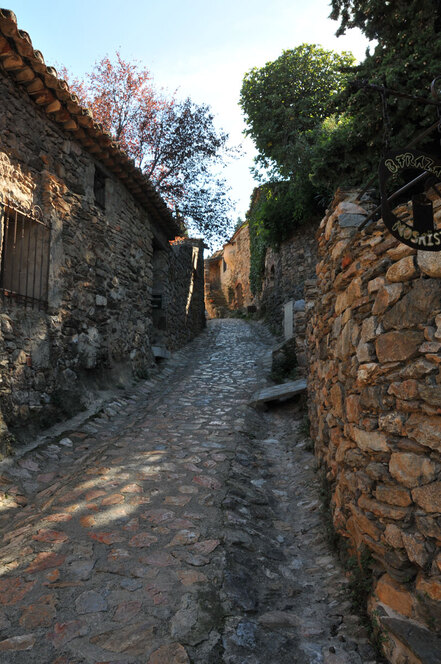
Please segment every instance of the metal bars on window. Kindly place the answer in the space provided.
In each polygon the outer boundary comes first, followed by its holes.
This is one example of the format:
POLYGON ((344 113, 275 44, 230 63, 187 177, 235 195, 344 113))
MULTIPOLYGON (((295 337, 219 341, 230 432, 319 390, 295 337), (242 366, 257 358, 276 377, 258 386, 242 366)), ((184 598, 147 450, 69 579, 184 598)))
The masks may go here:
POLYGON ((49 265, 50 239, 50 227, 44 223, 41 210, 37 206, 27 211, 13 201, 0 202, 1 240, 0 296, 4 302, 20 302, 33 308, 43 309, 47 308, 49 265))

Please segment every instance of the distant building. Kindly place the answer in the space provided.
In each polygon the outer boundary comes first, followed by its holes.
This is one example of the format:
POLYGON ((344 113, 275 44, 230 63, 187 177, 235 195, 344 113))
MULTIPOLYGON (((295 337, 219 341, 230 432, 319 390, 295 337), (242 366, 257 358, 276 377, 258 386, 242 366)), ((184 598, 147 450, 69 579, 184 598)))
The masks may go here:
POLYGON ((254 306, 254 300, 251 292, 249 276, 250 268, 250 240, 248 223, 244 222, 235 232, 231 239, 224 245, 222 250, 216 252, 205 261, 205 304, 208 314, 211 318, 222 317, 235 310, 244 310, 254 306))

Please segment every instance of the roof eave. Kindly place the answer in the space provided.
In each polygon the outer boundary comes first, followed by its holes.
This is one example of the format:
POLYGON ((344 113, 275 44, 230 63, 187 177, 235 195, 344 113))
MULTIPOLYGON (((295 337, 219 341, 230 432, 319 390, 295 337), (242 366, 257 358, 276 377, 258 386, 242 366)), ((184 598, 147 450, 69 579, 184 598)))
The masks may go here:
POLYGON ((59 78, 55 69, 46 65, 42 54, 34 49, 28 33, 18 29, 16 15, 10 10, 0 8, 0 64, 16 83, 25 89, 35 104, 70 137, 78 141, 93 158, 101 163, 122 182, 134 197, 147 211, 156 223, 161 225, 169 240, 182 233, 182 228, 150 181, 104 129, 102 125, 94 121, 90 109, 82 107, 77 96, 70 92, 68 84, 59 78))

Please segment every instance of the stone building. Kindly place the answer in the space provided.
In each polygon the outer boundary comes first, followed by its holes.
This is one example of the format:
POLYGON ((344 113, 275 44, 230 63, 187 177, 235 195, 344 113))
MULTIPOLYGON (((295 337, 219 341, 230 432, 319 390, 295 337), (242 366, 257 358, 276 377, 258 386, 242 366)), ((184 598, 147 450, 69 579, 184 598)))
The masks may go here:
MULTIPOLYGON (((144 377, 154 362, 154 348, 160 356, 186 342, 204 326, 202 241, 183 240, 172 247, 169 242, 182 233, 168 208, 142 173, 78 101, 53 68, 46 66, 41 52, 34 50, 29 35, 18 29, 13 12, 0 9, 0 209, 1 231, 0 315, 0 406, 5 423, 16 429, 34 422, 45 426, 61 414, 70 414, 81 407, 87 390, 111 384, 126 384, 135 376, 144 377)), ((3 441, 8 437, 3 423, 3 441)))
POLYGON ((254 299, 251 292, 249 276, 250 266, 250 239, 248 223, 246 222, 237 229, 231 239, 223 246, 222 250, 216 252, 205 261, 205 299, 207 312, 211 318, 221 317, 234 310, 243 310, 254 305, 254 299))

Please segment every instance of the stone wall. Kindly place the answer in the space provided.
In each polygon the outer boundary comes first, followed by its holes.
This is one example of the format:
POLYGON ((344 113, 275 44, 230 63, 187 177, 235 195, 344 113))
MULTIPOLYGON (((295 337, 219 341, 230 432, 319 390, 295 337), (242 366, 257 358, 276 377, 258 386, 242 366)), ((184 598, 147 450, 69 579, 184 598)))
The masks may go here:
POLYGON ((167 307, 167 317, 168 349, 174 350, 187 343, 203 330, 206 324, 204 297, 204 262, 203 257, 204 245, 203 240, 183 239, 172 243, 172 251, 170 255, 169 281, 170 285, 169 298, 169 303, 167 307))
POLYGON ((43 219, 50 227, 49 281, 47 303, 33 308, 11 297, 3 297, 0 303, 0 406, 5 422, 17 431, 30 424, 49 425, 59 416, 71 414, 82 407, 90 388, 127 383, 137 376, 145 376, 154 362, 151 346, 152 334, 153 237, 157 238, 177 273, 171 300, 173 328, 169 333, 171 347, 175 348, 188 340, 200 325, 203 308, 200 292, 203 287, 203 277, 199 262, 195 273, 192 246, 187 250, 188 256, 171 250, 166 236, 122 184, 56 124, 0 69, 0 133, 0 201, 13 200, 26 211, 37 205, 41 208, 43 219), (95 189, 97 171, 105 181, 105 208, 99 203, 95 189), (181 304, 177 300, 193 278, 193 296, 187 313, 188 290, 181 304), (178 330, 185 317, 185 331, 178 330))
MULTIPOLYGON (((336 530, 346 538, 352 551, 359 554, 363 547, 372 554, 375 580, 369 607, 388 634, 384 647, 389 660, 397 663, 434 662, 441 651, 439 642, 427 630, 441 629, 441 254, 418 251, 397 242, 379 221, 360 232, 357 227, 366 216, 367 210, 352 191, 339 195, 321 223, 318 235, 319 257, 316 295, 308 302, 309 398, 311 429, 317 456, 331 486, 333 518, 336 530), (425 658, 424 651, 433 653, 432 658, 425 658)), ((436 217, 441 217, 440 199, 435 202, 436 217)))
POLYGON ((304 298, 304 289, 305 281, 315 276, 315 269, 317 258, 315 235, 318 223, 312 221, 298 229, 289 240, 282 243, 278 251, 267 249, 265 260, 265 267, 261 293, 258 298, 258 307, 265 317, 277 331, 281 331, 283 320, 283 305, 290 300, 299 300, 304 298))
POLYGON ((229 241, 224 245, 222 250, 217 252, 205 262, 205 271, 206 309, 211 318, 221 317, 228 315, 228 311, 243 310, 254 305, 254 298, 251 292, 249 275, 250 271, 250 239, 248 222, 237 230, 229 241))
POLYGON ((222 291, 221 286, 220 274, 222 269, 222 251, 214 252, 216 253, 204 261, 205 302, 205 307, 209 318, 220 318, 226 315, 228 308, 228 303, 222 291))
POLYGON ((229 287, 234 291, 233 301, 236 309, 242 309, 253 305, 254 299, 251 291, 249 275, 250 273, 250 236, 248 222, 238 229, 224 252, 224 256, 227 266, 225 278, 230 270, 231 274, 229 287))

